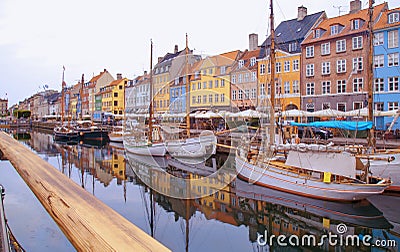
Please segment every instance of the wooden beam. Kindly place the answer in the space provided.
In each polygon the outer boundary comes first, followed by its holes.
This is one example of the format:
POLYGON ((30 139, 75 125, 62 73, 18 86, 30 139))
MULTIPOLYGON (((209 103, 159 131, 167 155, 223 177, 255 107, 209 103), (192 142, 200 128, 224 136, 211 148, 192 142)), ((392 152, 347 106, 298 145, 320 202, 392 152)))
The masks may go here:
POLYGON ((109 207, 94 196, 82 188, 48 163, 32 152, 26 147, 5 133, 0 131, 0 150, 11 163, 29 187, 69 240, 78 251, 171 251, 109 207))

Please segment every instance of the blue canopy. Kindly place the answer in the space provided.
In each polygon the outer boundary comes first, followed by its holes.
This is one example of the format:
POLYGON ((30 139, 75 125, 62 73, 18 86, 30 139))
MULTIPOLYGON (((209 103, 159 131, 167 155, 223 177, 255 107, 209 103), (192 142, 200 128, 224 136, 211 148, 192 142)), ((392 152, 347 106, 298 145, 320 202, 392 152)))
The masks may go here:
POLYGON ((293 122, 289 123, 293 126, 308 127, 315 127, 319 128, 323 127, 330 128, 335 128, 339 129, 352 130, 352 131, 357 130, 361 131, 364 130, 371 129, 373 124, 372 122, 368 121, 357 122, 351 121, 317 121, 319 122, 305 123, 297 123, 293 122))

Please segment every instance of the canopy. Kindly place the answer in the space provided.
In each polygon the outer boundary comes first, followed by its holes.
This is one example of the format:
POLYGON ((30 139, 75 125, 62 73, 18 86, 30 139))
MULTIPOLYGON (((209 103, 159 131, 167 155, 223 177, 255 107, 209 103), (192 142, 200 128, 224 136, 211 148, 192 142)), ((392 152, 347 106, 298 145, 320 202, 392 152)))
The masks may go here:
POLYGON ((195 115, 195 118, 205 119, 216 118, 222 117, 220 115, 211 111, 206 111, 208 112, 202 113, 195 115))
POLYGON ((338 117, 346 115, 344 114, 346 113, 341 111, 328 108, 330 109, 326 109, 317 111, 311 113, 310 112, 311 116, 318 117, 338 117))
POLYGON ((346 121, 319 121, 321 122, 303 123, 297 123, 293 122, 289 123, 293 126, 308 127, 314 127, 321 128, 319 127, 333 128, 349 130, 361 130, 359 131, 370 129, 372 128, 373 123, 368 121, 367 122, 363 121, 362 122, 346 121))
POLYGON ((300 110, 295 109, 291 110, 288 110, 276 113, 275 112, 275 117, 280 117, 278 116, 287 117, 308 117, 312 115, 312 114, 313 113, 300 110))

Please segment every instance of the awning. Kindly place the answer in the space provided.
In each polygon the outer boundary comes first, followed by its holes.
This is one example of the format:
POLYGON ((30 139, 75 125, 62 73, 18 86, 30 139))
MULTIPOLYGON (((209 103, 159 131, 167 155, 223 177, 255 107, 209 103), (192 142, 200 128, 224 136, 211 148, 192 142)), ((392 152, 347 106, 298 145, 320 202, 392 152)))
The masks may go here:
POLYGON ((305 127, 311 127, 322 128, 320 127, 333 128, 349 130, 360 130, 360 131, 364 130, 371 129, 373 125, 373 123, 368 121, 357 122, 351 121, 323 121, 319 122, 305 123, 300 123, 290 122, 290 125, 294 126, 305 127))

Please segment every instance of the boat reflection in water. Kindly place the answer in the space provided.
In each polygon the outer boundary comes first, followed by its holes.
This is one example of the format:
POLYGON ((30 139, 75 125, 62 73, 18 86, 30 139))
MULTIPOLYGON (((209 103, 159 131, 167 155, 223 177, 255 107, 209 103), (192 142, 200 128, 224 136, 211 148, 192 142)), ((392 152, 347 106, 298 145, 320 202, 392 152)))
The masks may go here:
MULTIPOLYGON (((52 136, 44 133, 33 132, 29 145, 38 152, 45 153, 50 157, 54 154, 60 153, 53 165, 59 167, 60 171, 93 193, 97 192, 104 202, 123 214, 127 218, 168 247, 175 251, 199 250, 204 251, 226 251, 230 248, 239 251, 263 251, 279 249, 275 241, 271 247, 260 245, 257 240, 261 234, 291 236, 314 235, 318 239, 330 232, 336 235, 339 224, 346 224, 348 235, 370 235, 375 239, 382 238, 386 233, 398 240, 400 235, 392 230, 392 226, 382 212, 367 200, 351 203, 331 202, 307 198, 293 195, 254 185, 235 178, 234 160, 223 155, 216 155, 202 163, 190 164, 168 157, 145 157, 123 152, 122 145, 92 145, 85 143, 70 144, 53 142, 52 136), (116 191, 123 196, 123 201, 114 195, 113 185, 123 189, 116 191), (227 166, 225 173, 214 172, 223 164, 227 166), (108 203, 105 195, 107 194, 111 198, 108 203), (100 182, 103 186, 94 188, 100 182), (143 212, 147 218, 143 220, 143 212)), ((326 242, 318 248, 331 251, 344 250, 370 251, 372 249, 361 245, 357 247, 330 246, 326 242)), ((310 247, 302 249, 315 249, 310 247)), ((396 246, 393 251, 398 251, 396 246)))

